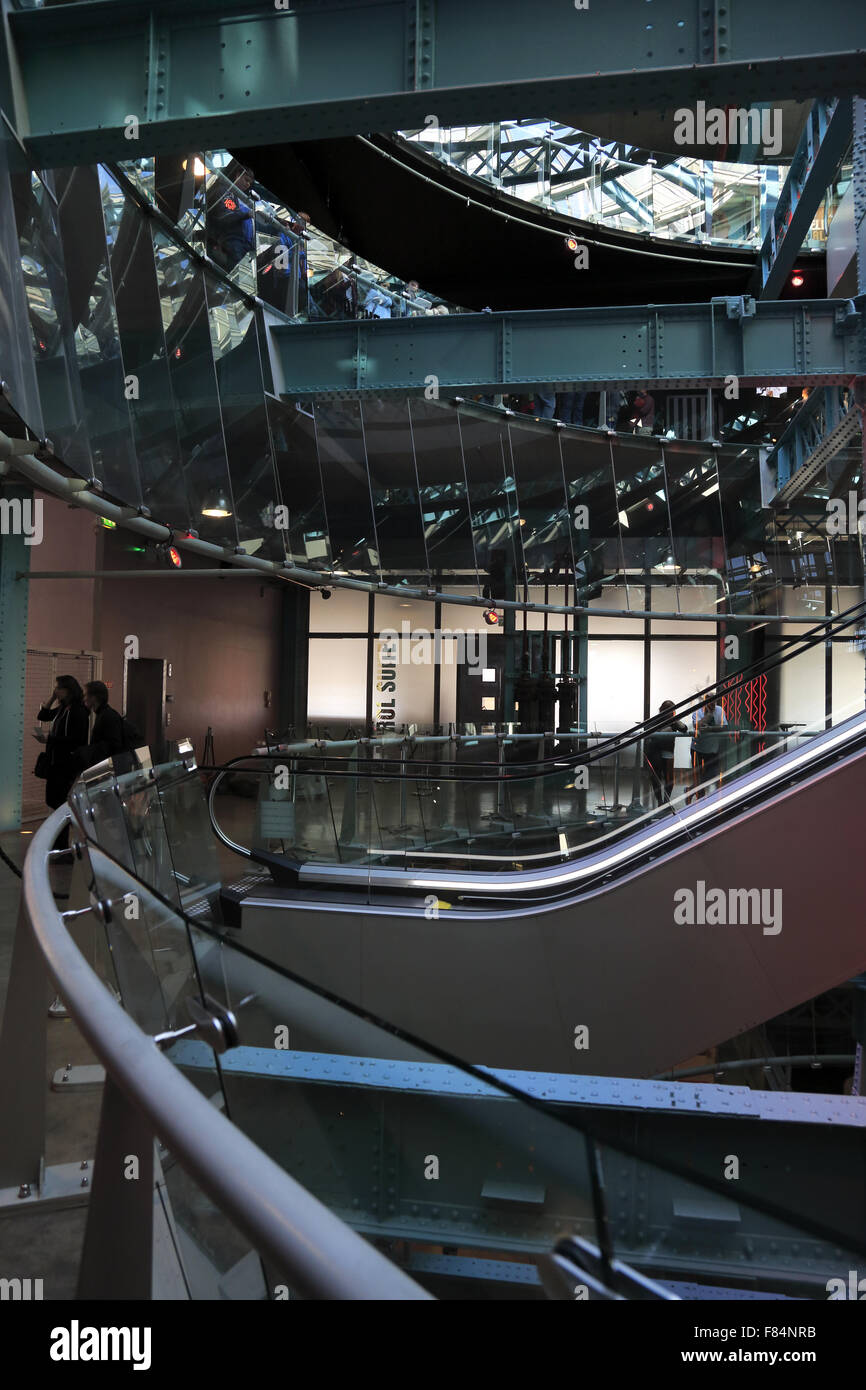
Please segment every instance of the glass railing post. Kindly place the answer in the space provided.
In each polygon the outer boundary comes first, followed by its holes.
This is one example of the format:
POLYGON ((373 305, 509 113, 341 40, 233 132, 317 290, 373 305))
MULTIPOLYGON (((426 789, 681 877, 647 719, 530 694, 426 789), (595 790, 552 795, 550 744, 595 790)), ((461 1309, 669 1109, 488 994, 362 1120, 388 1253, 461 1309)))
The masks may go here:
POLYGON ((94 1168, 94 1175, 76 1294, 78 1300, 152 1300, 154 1139, 149 1123, 107 1073, 104 1085, 94 1168), (135 1180, 130 1180, 130 1165, 135 1163, 135 1180))
POLYGON ((45 1144, 46 1012, 50 998, 44 965, 22 899, 16 929, 0 1042, 0 1114, 3 1118, 0 1146, 0 1188, 18 1188, 22 1197, 39 1189, 45 1144))

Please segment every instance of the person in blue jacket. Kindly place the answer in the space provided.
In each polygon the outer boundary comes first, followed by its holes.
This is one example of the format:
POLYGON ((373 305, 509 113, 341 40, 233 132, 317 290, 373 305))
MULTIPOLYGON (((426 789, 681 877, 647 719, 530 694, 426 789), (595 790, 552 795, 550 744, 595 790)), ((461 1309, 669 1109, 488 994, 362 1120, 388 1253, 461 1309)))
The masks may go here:
MULTIPOLYGON (((297 273, 302 285, 306 279, 306 251, 303 241, 296 242, 286 233, 291 232, 301 238, 310 222, 309 214, 302 212, 292 221, 275 218, 256 205, 257 201, 253 192, 254 172, 249 168, 242 168, 234 185, 222 178, 218 195, 208 208, 208 240, 211 257, 226 270, 232 270, 246 255, 255 255, 256 247, 255 235, 258 231, 278 236, 288 254, 278 268, 284 277, 293 273, 295 244, 299 247, 297 273)), ((268 263, 274 258, 268 252, 268 263)))

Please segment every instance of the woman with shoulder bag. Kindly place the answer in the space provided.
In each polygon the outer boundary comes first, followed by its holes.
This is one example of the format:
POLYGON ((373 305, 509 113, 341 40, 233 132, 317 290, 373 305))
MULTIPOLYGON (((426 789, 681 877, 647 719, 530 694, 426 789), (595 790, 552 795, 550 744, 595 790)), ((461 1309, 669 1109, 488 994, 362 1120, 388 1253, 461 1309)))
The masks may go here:
MULTIPOLYGON (((89 714, 84 705, 82 687, 72 675, 62 675, 57 678, 55 689, 49 702, 38 711, 37 720, 52 723, 47 735, 41 731, 33 736, 46 745, 37 762, 35 774, 46 779, 46 804, 51 809, 56 809, 66 801, 70 789, 80 770, 80 765, 75 758, 75 752, 88 742, 89 730, 89 714)), ((68 841, 68 825, 58 838, 57 847, 66 848, 68 841)))

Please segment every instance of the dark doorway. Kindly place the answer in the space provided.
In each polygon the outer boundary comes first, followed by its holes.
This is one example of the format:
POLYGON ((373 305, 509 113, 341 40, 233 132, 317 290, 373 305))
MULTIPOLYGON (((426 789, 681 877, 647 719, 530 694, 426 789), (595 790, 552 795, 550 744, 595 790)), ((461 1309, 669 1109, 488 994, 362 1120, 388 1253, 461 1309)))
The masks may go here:
POLYGON ((166 664, 164 660, 155 658, 140 658, 127 660, 125 671, 125 714, 130 722, 142 736, 144 741, 150 749, 154 764, 165 759, 165 710, 166 664))
POLYGON ((462 661, 457 668, 456 695, 456 715, 458 727, 463 730, 467 725, 474 725, 477 731, 483 726, 501 722, 505 640, 502 636, 481 633, 487 639, 480 649, 484 652, 483 661, 474 666, 462 661))

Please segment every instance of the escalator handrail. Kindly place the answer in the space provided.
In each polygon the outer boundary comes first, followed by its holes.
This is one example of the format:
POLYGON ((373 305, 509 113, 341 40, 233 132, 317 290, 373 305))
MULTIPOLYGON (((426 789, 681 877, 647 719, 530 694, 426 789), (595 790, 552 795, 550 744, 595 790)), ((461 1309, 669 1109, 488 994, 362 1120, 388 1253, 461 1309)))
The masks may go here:
MULTIPOLYGON (((592 844, 576 847, 576 854, 564 862, 536 869, 509 869, 492 872, 469 868, 461 871, 382 866, 374 864, 327 864, 310 860, 301 867, 299 881, 302 885, 314 882, 381 888, 399 888, 426 892, 443 891, 479 896, 495 894, 498 906, 506 893, 514 895, 516 907, 519 896, 550 889, 560 895, 559 905, 566 905, 564 891, 576 886, 580 893, 633 867, 647 856, 655 858, 719 820, 725 820, 731 811, 766 794, 782 791, 787 780, 820 771, 816 764, 855 751, 855 742, 866 741, 866 708, 853 717, 860 722, 852 728, 849 722, 819 734, 816 740, 782 755, 769 766, 753 767, 724 788, 670 815, 657 815, 627 827, 634 832, 601 852, 592 844)), ((378 852, 389 857, 431 857, 430 851, 398 849, 378 852)), ((533 904, 523 899, 518 908, 524 914, 533 911, 533 904)), ((659 812, 671 811, 671 806, 657 808, 659 812)), ((532 856, 520 855, 522 863, 532 856)))

